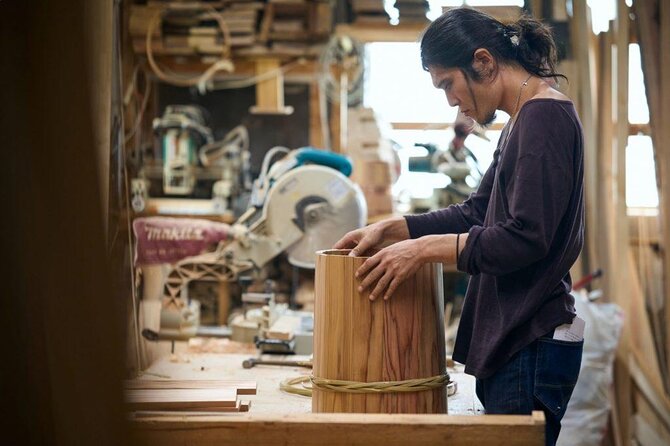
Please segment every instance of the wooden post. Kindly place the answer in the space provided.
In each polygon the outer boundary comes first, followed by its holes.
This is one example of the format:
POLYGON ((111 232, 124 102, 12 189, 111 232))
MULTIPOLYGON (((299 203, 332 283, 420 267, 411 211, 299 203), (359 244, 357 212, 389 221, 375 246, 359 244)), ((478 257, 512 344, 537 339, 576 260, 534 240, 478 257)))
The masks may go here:
POLYGON ((231 297, 230 288, 230 282, 226 281, 220 281, 218 285, 218 325, 228 325, 228 319, 230 312, 231 297))
MULTIPOLYGON (((659 129, 662 133, 657 140, 664 146, 655 148, 656 152, 666 150, 663 159, 666 166, 664 170, 665 175, 662 179, 662 188, 660 197, 664 204, 662 206, 663 214, 664 278, 664 294, 666 338, 665 345, 666 350, 667 366, 666 370, 670 370, 670 265, 670 156, 667 152, 670 141, 670 126, 667 125, 670 118, 670 4, 666 1, 659 1, 660 24, 659 28, 660 60, 660 74, 661 116, 658 117, 657 122, 662 123, 659 129)), ((666 389, 670 388, 670 377, 666 376, 666 389)))
MULTIPOLYGON (((613 163, 612 159, 613 135, 613 107, 612 100, 613 90, 612 85, 613 81, 612 46, 613 24, 607 33, 600 33, 600 66, 598 76, 598 86, 599 84, 597 129, 598 135, 598 166, 600 181, 598 181, 597 210, 598 219, 609 222, 614 220, 614 207, 612 203, 613 179, 613 163)), ((611 296, 611 291, 614 287, 614 267, 615 259, 613 254, 615 244, 614 229, 611 225, 604 225, 598 236, 598 258, 602 261, 602 266, 605 270, 603 285, 605 296, 611 296)))
POLYGON ((585 254, 587 273, 599 266, 600 260, 598 256, 597 240, 600 236, 597 231, 597 222, 603 217, 598 214, 596 205, 598 201, 597 194, 600 172, 598 168, 597 155, 596 123, 594 110, 593 97, 594 86, 592 81, 593 67, 590 48, 591 36, 591 22, 586 0, 576 0, 573 4, 575 11, 573 18, 571 30, 572 44, 575 50, 577 66, 577 105, 584 132, 585 196, 587 229, 585 254))
MULTIPOLYGON (((369 301, 369 292, 359 293, 357 289, 359 282, 353 277, 356 270, 367 258, 348 256, 347 249, 318 252, 316 268, 314 351, 314 377, 361 382, 394 381, 432 377, 446 373, 446 363, 443 306, 442 268, 440 264, 426 264, 411 278, 401 285, 389 300, 369 301)), ((312 412, 404 413, 447 413, 446 386, 433 389, 415 392, 372 394, 355 394, 313 389, 312 412)))
POLYGON ((256 76, 264 76, 272 72, 276 73, 271 78, 262 80, 256 84, 256 105, 251 107, 250 112, 256 114, 291 114, 293 111, 293 107, 283 105, 284 104, 283 76, 280 70, 280 63, 279 59, 273 58, 260 58, 255 61, 256 67, 256 76))
POLYGON ((612 221, 615 237, 614 250, 615 270, 610 272, 614 279, 613 287, 610 291, 614 301, 624 306, 630 294, 629 273, 629 242, 628 221, 626 199, 626 150, 628 139, 628 83, 629 59, 628 55, 629 35, 629 10, 624 0, 617 0, 616 36, 615 41, 617 46, 616 55, 616 71, 615 88, 616 96, 615 107, 616 115, 615 142, 613 146, 613 162, 614 198, 615 217, 612 221))
POLYGON ((309 137, 310 145, 316 148, 328 148, 326 145, 323 124, 327 118, 327 117, 322 114, 320 86, 318 80, 314 80, 310 83, 309 94, 309 137))

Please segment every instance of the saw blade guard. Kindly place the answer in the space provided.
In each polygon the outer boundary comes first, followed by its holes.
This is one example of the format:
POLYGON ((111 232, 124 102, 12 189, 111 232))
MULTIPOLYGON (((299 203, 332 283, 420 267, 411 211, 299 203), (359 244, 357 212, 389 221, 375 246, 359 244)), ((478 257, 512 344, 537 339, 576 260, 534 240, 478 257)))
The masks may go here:
POLYGON ((343 236, 350 231, 364 226, 367 218, 367 209, 364 196, 360 188, 340 172, 332 168, 313 164, 298 167, 283 175, 272 188, 266 202, 265 211, 268 233, 280 237, 298 230, 303 234, 297 241, 287 248, 288 260, 293 266, 314 269, 317 251, 330 248, 343 236))

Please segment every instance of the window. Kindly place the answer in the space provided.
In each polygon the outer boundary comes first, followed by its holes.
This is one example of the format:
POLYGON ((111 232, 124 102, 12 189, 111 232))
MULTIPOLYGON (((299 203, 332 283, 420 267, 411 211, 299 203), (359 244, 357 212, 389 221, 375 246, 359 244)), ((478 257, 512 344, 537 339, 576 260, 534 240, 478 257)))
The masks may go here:
MULTIPOLYGON (((434 88, 429 74, 421 68, 419 43, 398 43, 376 42, 366 44, 367 77, 365 83, 364 106, 373 108, 384 122, 394 123, 417 124, 415 129, 391 129, 388 136, 401 146, 398 152, 401 162, 402 172, 392 192, 403 199, 431 197, 434 188, 442 188, 449 184, 449 178, 441 173, 410 172, 408 166, 410 157, 426 155, 426 149, 419 147, 414 147, 415 143, 435 143, 443 150, 447 148, 454 135, 452 129, 440 130, 430 130, 430 125, 452 123, 456 120, 457 107, 450 107, 443 92, 434 88)), ((485 133, 490 142, 471 134, 466 144, 479 160, 479 167, 483 172, 487 169, 491 161, 500 134, 500 130, 490 130, 485 133)), ((495 122, 499 124, 506 122, 509 116, 499 111, 495 122)))
MULTIPOLYGON (((656 181, 653 145, 649 135, 631 135, 628 139, 628 144, 626 148, 626 203, 629 208, 657 208, 659 203, 656 181)), ((629 122, 633 124, 649 124, 649 113, 644 84, 639 45, 632 43, 629 47, 629 122)))

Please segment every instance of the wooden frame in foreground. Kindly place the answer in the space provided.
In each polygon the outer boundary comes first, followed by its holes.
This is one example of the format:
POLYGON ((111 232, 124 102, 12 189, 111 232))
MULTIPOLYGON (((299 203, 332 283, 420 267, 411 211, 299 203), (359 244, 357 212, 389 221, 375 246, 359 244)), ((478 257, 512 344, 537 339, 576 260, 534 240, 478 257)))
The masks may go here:
POLYGON ((131 421, 132 434, 137 444, 168 446, 174 445, 221 446, 246 444, 255 445, 279 444, 286 445, 364 445, 368 446, 421 445, 443 444, 450 446, 464 446, 469 445, 490 446, 544 445, 545 418, 543 412, 533 412, 533 415, 491 415, 469 416, 431 415, 344 414, 237 415, 189 416, 167 416, 138 418, 131 421))

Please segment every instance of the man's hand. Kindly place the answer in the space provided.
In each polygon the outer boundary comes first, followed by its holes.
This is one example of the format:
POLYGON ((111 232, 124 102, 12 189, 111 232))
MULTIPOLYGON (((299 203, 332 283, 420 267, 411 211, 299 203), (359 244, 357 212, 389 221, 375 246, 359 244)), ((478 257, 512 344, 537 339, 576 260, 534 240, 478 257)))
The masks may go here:
POLYGON ((370 300, 374 300, 378 297, 383 296, 384 300, 388 300, 400 284, 416 273, 416 272, 426 261, 423 255, 424 251, 423 246, 425 239, 415 239, 402 241, 385 248, 365 261, 356 272, 356 277, 362 280, 358 289, 360 293, 369 288, 374 287, 369 296, 370 300))
POLYGON ((384 220, 366 227, 349 232, 334 245, 332 249, 351 249, 350 255, 355 256, 363 256, 367 252, 395 242, 409 238, 409 232, 404 218, 401 217, 384 220))

